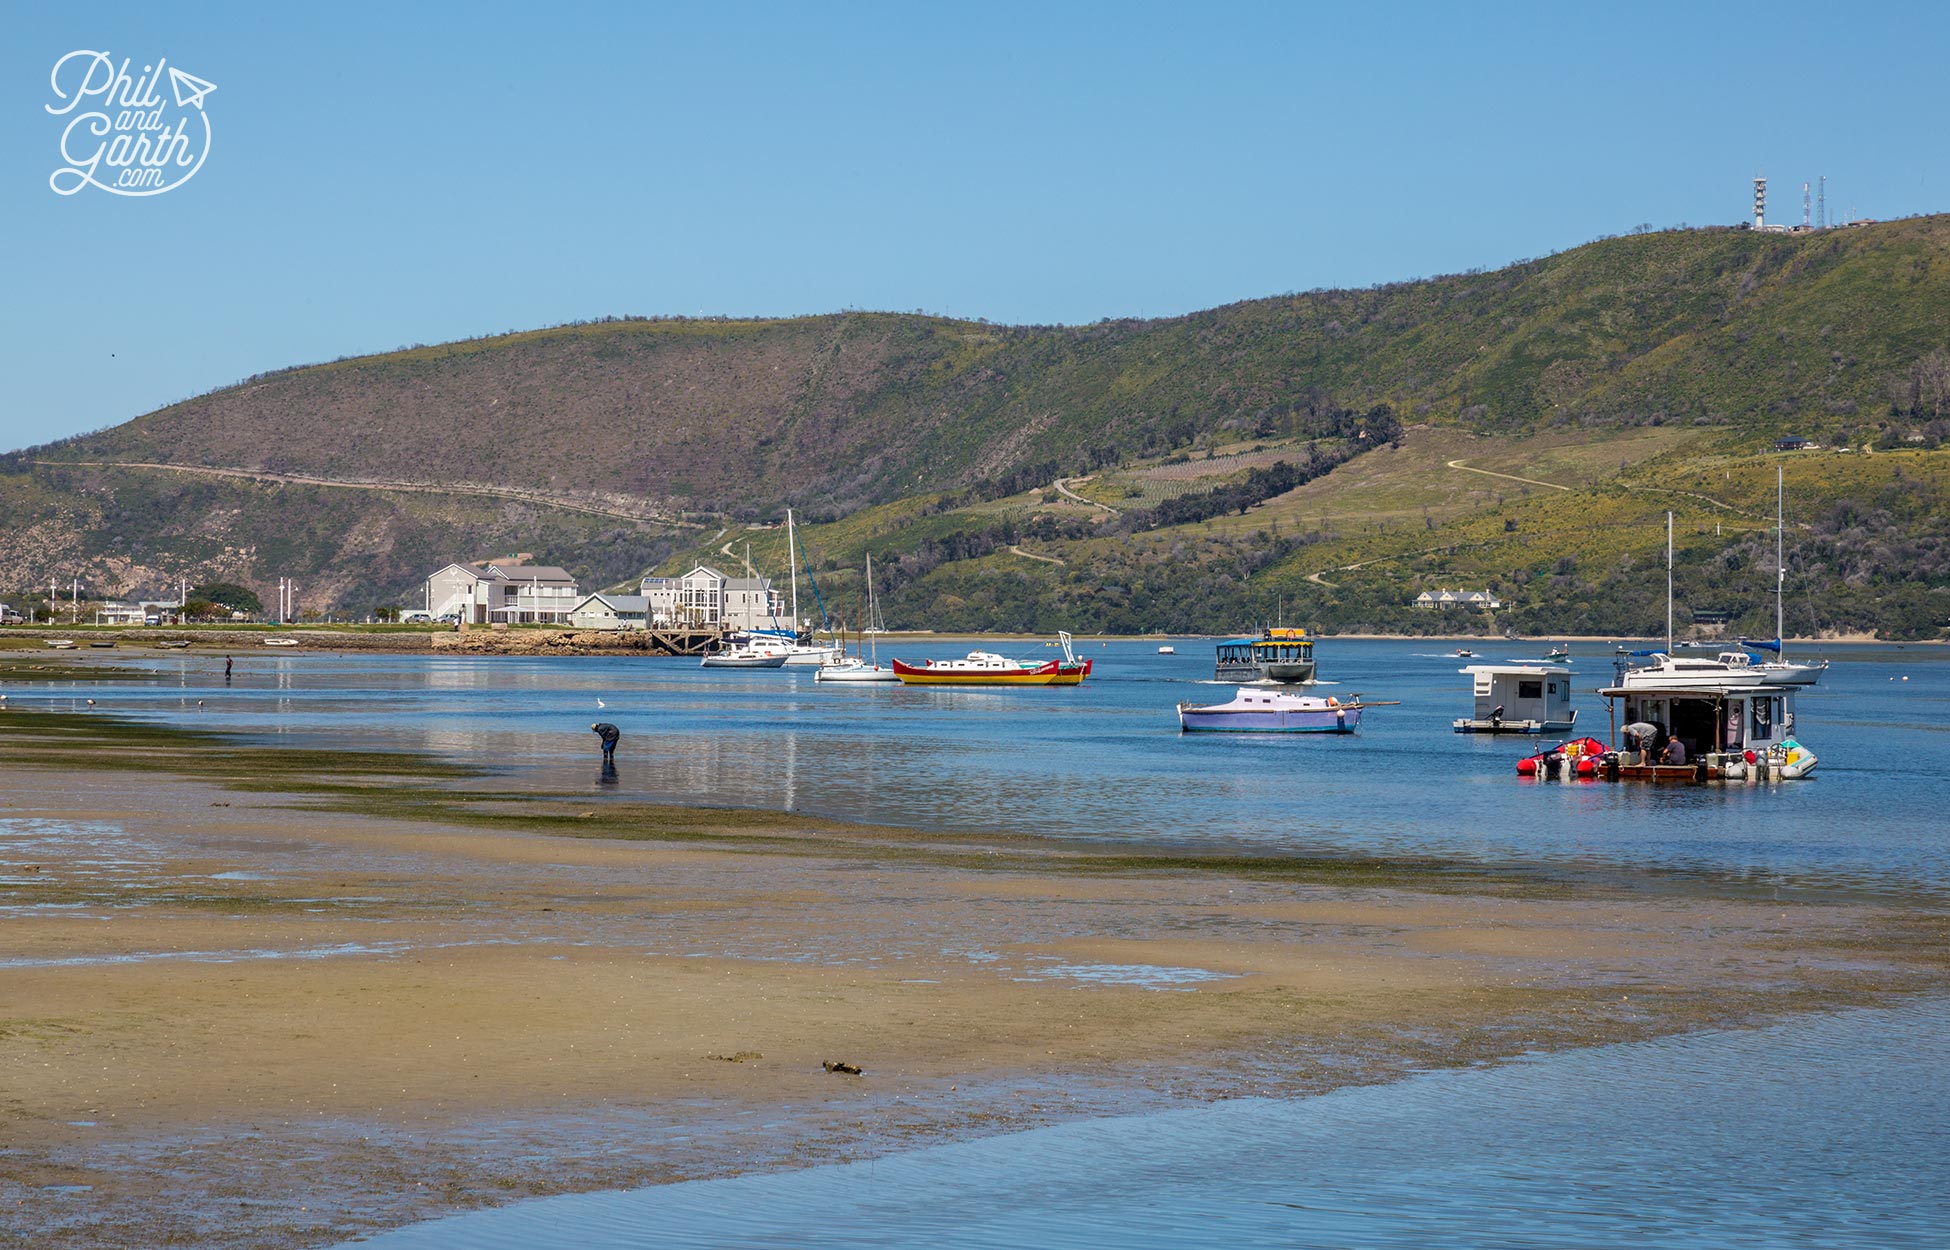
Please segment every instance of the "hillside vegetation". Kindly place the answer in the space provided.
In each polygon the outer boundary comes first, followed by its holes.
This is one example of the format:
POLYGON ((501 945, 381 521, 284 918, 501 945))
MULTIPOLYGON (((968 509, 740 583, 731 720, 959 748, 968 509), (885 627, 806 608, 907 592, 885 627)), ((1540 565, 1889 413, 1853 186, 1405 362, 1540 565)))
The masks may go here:
POLYGON ((1069 327, 1006 327, 915 315, 852 313, 784 320, 613 320, 359 358, 264 375, 82 438, 0 458, 0 587, 83 572, 112 592, 154 576, 299 577, 346 606, 402 600, 435 564, 522 548, 571 566, 593 586, 707 557, 749 534, 769 570, 785 564, 772 523, 796 505, 820 562, 851 569, 871 545, 905 625, 960 628, 1232 629, 1279 609, 1337 628, 1431 627, 1404 605, 1421 588, 1464 583, 1507 591, 1521 628, 1644 629, 1653 584, 1662 625, 1663 516, 1681 509, 1687 603, 1748 598, 1772 438, 1785 432, 1886 451, 1796 461, 1790 491, 1814 626, 1929 632, 1943 621, 1938 444, 1950 434, 1950 218, 1933 217, 1794 237, 1724 229, 1635 234, 1485 273, 1255 300, 1175 318, 1069 327), (268 483, 122 465, 300 474, 318 483, 268 483), (1660 490, 1720 473, 1715 505, 1660 490))

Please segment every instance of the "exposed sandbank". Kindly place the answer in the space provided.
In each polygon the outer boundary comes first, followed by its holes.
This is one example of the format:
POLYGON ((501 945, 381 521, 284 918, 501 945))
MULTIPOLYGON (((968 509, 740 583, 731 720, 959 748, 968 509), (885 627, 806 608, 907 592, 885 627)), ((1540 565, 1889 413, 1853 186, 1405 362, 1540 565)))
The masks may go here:
POLYGON ((1031 838, 946 840, 762 814, 448 803, 442 768, 425 761, 254 750, 99 720, 98 768, 78 769, 0 726, 0 809, 27 831, 0 849, 0 1061, 11 1076, 0 1114, 2 1226, 39 1246, 309 1246, 452 1210, 538 1194, 822 1161, 1065 1117, 1246 1093, 1294 1094, 1448 1065, 1860 1002, 1945 983, 1945 918, 1926 907, 1871 900, 1775 901, 1711 883, 1580 882, 1411 861, 1326 864, 1093 856, 1031 838), (862 1077, 828 1074, 826 1059, 862 1065, 862 1077))

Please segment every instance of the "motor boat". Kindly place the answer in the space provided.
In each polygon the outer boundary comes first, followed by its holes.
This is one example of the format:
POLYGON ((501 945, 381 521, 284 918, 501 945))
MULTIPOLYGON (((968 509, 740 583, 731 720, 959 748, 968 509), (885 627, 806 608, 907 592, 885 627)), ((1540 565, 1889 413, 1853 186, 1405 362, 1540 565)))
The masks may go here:
POLYGON ((1364 707, 1358 695, 1346 702, 1334 696, 1299 695, 1277 690, 1241 687, 1228 703, 1202 706, 1183 701, 1177 706, 1182 731, 1191 732, 1296 733, 1352 733, 1358 728, 1364 707))

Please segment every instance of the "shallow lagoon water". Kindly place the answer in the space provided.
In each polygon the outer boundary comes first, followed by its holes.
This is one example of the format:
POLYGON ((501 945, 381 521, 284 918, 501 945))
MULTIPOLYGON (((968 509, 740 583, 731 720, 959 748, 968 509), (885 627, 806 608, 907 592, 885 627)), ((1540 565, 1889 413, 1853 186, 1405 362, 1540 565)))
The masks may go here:
MULTIPOLYGON (((16 704, 99 710, 307 745, 419 749, 494 770, 480 785, 774 809, 930 829, 1019 831, 1140 849, 1426 853, 1484 861, 1743 873, 1759 887, 1950 892, 1950 658, 1933 649, 1827 648, 1836 665, 1801 702, 1801 735, 1823 759, 1813 781, 1763 787, 1668 788, 1518 782, 1512 766, 1534 740, 1457 737, 1448 725, 1469 703, 1460 661, 1421 643, 1328 640, 1320 650, 1329 689, 1405 701, 1373 712, 1355 737, 1180 736, 1171 710, 1178 700, 1219 701, 1208 644, 1087 646, 1099 670, 1081 689, 957 691, 815 686, 810 671, 702 671, 689 661, 242 654, 228 686, 217 655, 160 657, 163 682, 14 688, 16 704), (616 777, 603 777, 588 724, 602 718, 625 729, 616 777)), ((397 1249, 464 1246, 1119 1246, 1937 1246, 1948 1242, 1950 1005, 1934 1004, 1548 1057, 1292 1102, 1246 1101, 1143 1118, 1082 1123, 841 1167, 537 1202, 399 1231, 368 1243, 397 1249)), ((1575 663, 1583 728, 1604 737, 1605 648, 1575 663)), ((1107 966, 1090 973, 1167 991, 1190 988, 1181 969, 1107 966)), ((102 840, 100 829, 12 825, 14 838, 102 840)), ((125 842, 97 866, 114 883, 144 856, 125 842)), ((1478 659, 1522 659, 1540 648, 1477 644, 1478 659)), ((957 655, 967 646, 902 643, 902 656, 957 655)), ((1088 979, 1053 965, 1024 973, 1088 979)))
POLYGON ((1946 1245, 1950 1227, 1950 1003, 1935 1001, 1893 1010, 1855 1011, 1752 1031, 1704 1034, 1523 1059, 1496 1068, 1426 1073, 1392 1085, 1348 1090, 1297 1101, 1249 1099, 1163 1114, 1082 1122, 834 1167, 540 1200, 416 1225, 358 1243, 374 1250, 728 1248, 1048 1247, 1052 1250, 1133 1250, 1189 1246, 1385 1248, 1508 1247, 1895 1250, 1946 1245))
MULTIPOLYGON (((1473 859, 1714 870, 1853 887, 1950 890, 1950 841, 1939 833, 1950 802, 1950 658, 1938 648, 1826 647, 1834 667, 1800 702, 1801 736, 1822 759, 1812 781, 1749 789, 1518 782, 1512 766, 1537 740, 1454 735, 1449 725, 1470 703, 1463 663, 1534 658, 1538 644, 1474 644, 1475 661, 1436 654, 1428 641, 1328 640, 1319 645, 1326 690, 1404 701, 1369 713, 1356 736, 1180 735, 1173 710, 1178 700, 1221 701, 1229 688, 1211 682, 1211 643, 1181 640, 1176 656, 1157 656, 1154 643, 1084 644, 1098 670, 1081 688, 953 690, 817 685, 810 670, 700 670, 694 660, 238 654, 234 682, 223 684, 220 655, 156 657, 164 682, 19 689, 16 699, 84 710, 84 696, 113 712, 315 745, 421 749, 499 771, 489 785, 545 787, 607 797, 746 806, 929 829, 1024 832, 1140 847, 1438 854, 1473 859), (591 722, 613 720, 625 732, 615 777, 602 776, 591 722)), ((1611 678, 1609 647, 1574 647, 1581 729, 1606 737, 1606 706, 1591 692, 1611 678)), ((898 642, 883 649, 909 658, 963 653, 967 644, 898 642)), ((1002 648, 1038 658, 1054 653, 1033 641, 1002 648)))

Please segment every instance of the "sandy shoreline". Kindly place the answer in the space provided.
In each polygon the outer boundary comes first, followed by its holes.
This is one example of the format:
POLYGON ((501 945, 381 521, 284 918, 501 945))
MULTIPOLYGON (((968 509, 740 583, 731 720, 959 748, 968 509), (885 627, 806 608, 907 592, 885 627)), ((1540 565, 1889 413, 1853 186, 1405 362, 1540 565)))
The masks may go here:
POLYGON ((710 835, 677 842, 597 821, 568 838, 497 815, 462 822, 292 809, 319 796, 242 792, 137 766, 81 771, 0 763, 0 807, 13 831, 0 853, 0 1061, 11 1075, 0 1111, 0 1227, 37 1246, 313 1246, 436 1214, 528 1196, 838 1159, 1058 1119, 1250 1093, 1289 1095, 1539 1049, 1626 1039, 1942 987, 1943 915, 1885 900, 1774 901, 1727 890, 1402 874, 1369 878, 1099 866, 1025 839, 946 855, 893 832, 806 827, 729 813, 710 835), (860 1077, 827 1073, 828 1059, 862 1066, 860 1077))

